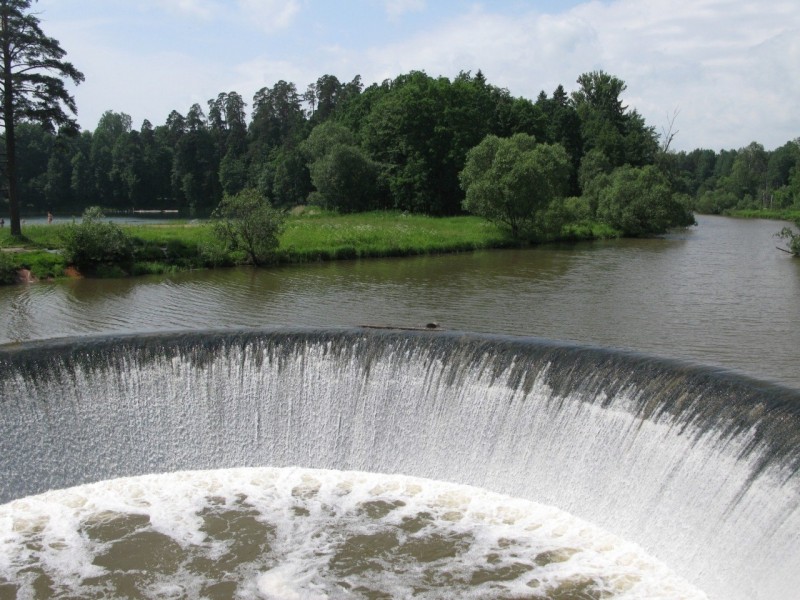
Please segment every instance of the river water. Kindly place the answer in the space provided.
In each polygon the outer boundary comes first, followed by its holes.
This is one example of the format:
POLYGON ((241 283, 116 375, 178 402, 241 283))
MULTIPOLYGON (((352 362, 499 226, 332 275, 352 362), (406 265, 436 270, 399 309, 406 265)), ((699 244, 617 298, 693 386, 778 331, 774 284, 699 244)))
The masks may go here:
POLYGON ((414 328, 433 321, 445 329, 533 336, 628 349, 736 370, 759 378, 800 388, 800 330, 800 261, 774 248, 778 242, 773 236, 784 224, 779 222, 700 216, 696 227, 657 239, 606 241, 534 248, 393 259, 347 261, 257 270, 240 268, 118 280, 77 280, 0 288, 0 343, 109 332, 129 332, 284 325, 315 326, 382 325, 414 328))

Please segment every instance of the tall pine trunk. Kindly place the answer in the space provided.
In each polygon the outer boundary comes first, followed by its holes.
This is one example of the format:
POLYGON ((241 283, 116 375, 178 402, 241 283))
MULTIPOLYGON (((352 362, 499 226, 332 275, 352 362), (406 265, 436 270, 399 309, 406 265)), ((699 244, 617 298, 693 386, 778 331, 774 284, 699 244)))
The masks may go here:
MULTIPOLYGON (((6 167, 5 172, 10 213, 10 221, 11 235, 15 237, 21 237, 21 229, 19 207, 17 194, 16 161, 15 125, 11 54, 11 44, 8 36, 4 35, 2 51, 3 67, 3 119, 5 130, 6 167)), ((9 31, 8 14, 5 10, 2 15, 2 28, 3 32, 9 31)))

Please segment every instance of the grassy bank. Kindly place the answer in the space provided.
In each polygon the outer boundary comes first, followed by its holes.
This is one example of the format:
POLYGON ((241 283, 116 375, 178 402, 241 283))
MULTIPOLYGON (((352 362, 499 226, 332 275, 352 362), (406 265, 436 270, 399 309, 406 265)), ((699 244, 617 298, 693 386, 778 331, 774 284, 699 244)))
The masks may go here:
POLYGON ((726 216, 742 218, 755 218, 779 220, 783 220, 796 222, 800 222, 800 210, 782 209, 784 210, 760 209, 749 209, 745 210, 734 210, 726 211, 726 216))
MULTIPOLYGON (((347 215, 327 213, 308 213, 289 217, 275 256, 276 263, 299 263, 326 260, 416 255, 508 247, 515 244, 501 229, 481 218, 469 216, 438 218, 392 212, 372 212, 347 215)), ((134 239, 136 260, 127 274, 162 273, 181 270, 234 265, 243 262, 244 256, 226 251, 217 241, 208 223, 180 223, 125 226, 125 231, 134 239)), ((0 281, 12 279, 18 269, 27 267, 36 278, 56 278, 64 275, 68 266, 61 253, 64 225, 29 225, 22 230, 25 238, 21 243, 11 237, 8 228, 0 229, 0 281)), ((586 239, 615 236, 615 231, 595 225, 588 224, 580 227, 572 226, 563 233, 565 239, 586 239)), ((119 276, 125 274, 111 265, 107 270, 96 273, 101 276, 119 276)))

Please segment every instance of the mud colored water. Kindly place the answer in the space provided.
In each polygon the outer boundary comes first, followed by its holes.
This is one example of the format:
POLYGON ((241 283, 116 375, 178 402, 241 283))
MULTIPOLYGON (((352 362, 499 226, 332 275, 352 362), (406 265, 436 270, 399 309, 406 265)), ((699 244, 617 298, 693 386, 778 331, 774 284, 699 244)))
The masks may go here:
POLYGON ((128 597, 181 598, 267 598, 320 600, 328 598, 540 598, 698 599, 706 597, 637 547, 554 508, 468 487, 416 478, 361 473, 296 469, 234 469, 121 479, 50 493, 0 506, 0 538, 8 541, 0 547, 0 598, 5 590, 20 597, 42 595, 89 598, 128 597))
POLYGON ((773 234, 783 226, 781 222, 700 216, 699 227, 656 240, 620 240, 567 246, 400 259, 338 262, 265 270, 235 269, 123 280, 85 280, 0 288, 0 343, 105 332, 130 332, 270 325, 345 326, 366 324, 416 326, 433 320, 448 329, 538 336, 636 350, 731 368, 760 378, 800 387, 799 349, 800 345, 800 261, 775 249, 773 234))

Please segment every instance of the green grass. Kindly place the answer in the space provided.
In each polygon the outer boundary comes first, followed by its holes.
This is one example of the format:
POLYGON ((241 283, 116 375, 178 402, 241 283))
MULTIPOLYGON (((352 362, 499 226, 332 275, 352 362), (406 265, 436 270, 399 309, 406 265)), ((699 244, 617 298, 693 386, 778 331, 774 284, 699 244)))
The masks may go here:
POLYGON ((454 217, 438 218, 393 212, 372 212, 347 215, 324 213, 291 217, 287 222, 276 256, 280 262, 302 262, 331 259, 396 256, 462 251, 508 246, 512 243, 503 232, 495 226, 478 217, 454 217))
POLYGON ((62 225, 29 225, 24 227, 22 233, 24 238, 20 239, 12 237, 10 233, 10 227, 7 225, 0 230, 0 248, 16 247, 50 249, 60 248, 61 244, 59 237, 63 227, 62 225))
POLYGON ((744 209, 740 210, 734 210, 726 211, 725 215, 742 218, 756 218, 782 220, 800 222, 800 210, 796 209, 744 209))
POLYGON ((589 221, 585 221, 564 226, 562 233, 562 238, 571 241, 599 239, 610 239, 622 237, 622 233, 609 225, 604 223, 589 221))
MULTIPOLYGON (((507 247, 517 245, 503 230, 479 217, 467 216, 439 218, 395 212, 374 212, 343 215, 314 210, 289 216, 274 257, 277 263, 298 263, 314 261, 430 254, 507 247)), ((182 270, 234 265, 243 261, 243 255, 227 252, 216 239, 208 222, 122 226, 133 239, 136 249, 135 263, 128 273, 133 275, 168 273, 182 270)), ((24 240, 11 238, 8 228, 0 230, 0 248, 26 248, 23 252, 3 252, 2 265, 6 272, 23 267, 29 268, 37 278, 50 278, 62 276, 68 264, 58 252, 63 244, 61 237, 66 225, 29 225, 23 228, 24 240)), ((582 223, 565 228, 561 239, 572 240, 618 237, 618 232, 596 223, 582 223)), ((96 276, 120 276, 125 273, 113 266, 99 270, 96 276)))

